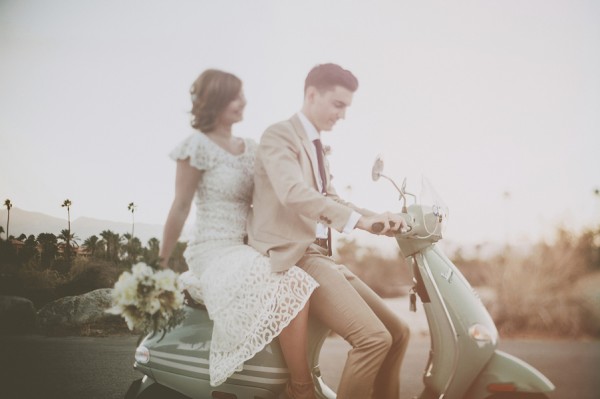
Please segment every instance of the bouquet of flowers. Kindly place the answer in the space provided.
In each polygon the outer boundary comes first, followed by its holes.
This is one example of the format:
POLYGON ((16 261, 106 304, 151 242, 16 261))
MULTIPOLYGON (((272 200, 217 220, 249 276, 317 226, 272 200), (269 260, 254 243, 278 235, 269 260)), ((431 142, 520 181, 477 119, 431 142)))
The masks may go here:
POLYGON ((112 293, 113 307, 107 310, 108 313, 120 315, 124 318, 130 330, 135 330, 147 334, 151 332, 155 333, 162 330, 164 334, 182 321, 184 317, 184 296, 179 282, 177 273, 169 269, 156 271, 144 263, 137 263, 132 267, 132 271, 122 273, 115 285, 112 293))

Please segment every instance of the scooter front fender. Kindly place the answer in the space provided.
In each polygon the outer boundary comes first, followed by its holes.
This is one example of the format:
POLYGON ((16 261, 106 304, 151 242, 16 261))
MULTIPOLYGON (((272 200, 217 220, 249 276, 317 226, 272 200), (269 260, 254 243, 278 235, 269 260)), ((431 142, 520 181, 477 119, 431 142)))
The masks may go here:
POLYGON ((496 392, 518 392, 537 393, 554 391, 555 387, 551 381, 535 368, 522 360, 505 352, 499 350, 495 350, 494 354, 474 382, 465 397, 467 399, 480 399, 485 398, 496 392))

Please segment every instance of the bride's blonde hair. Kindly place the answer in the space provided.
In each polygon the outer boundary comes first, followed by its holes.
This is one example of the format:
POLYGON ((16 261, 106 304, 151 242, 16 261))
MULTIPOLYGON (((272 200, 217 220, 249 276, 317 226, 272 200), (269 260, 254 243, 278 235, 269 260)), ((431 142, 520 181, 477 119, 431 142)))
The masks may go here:
POLYGON ((192 127, 205 133, 212 131, 216 127, 217 118, 230 102, 234 100, 239 93, 242 87, 242 83, 240 79, 233 74, 219 70, 213 69, 206 70, 195 80, 190 89, 192 104, 192 119, 191 123, 192 127))

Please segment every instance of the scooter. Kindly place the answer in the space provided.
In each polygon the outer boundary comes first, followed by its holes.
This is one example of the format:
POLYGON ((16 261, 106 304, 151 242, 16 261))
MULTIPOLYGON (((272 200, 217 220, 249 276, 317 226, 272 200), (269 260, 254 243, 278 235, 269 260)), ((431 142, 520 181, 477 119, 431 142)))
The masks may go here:
MULTIPOLYGON (((406 191, 406 178, 400 188, 391 178, 383 175, 383 159, 377 158, 372 170, 373 181, 383 177, 391 182, 398 191, 402 202, 402 215, 409 227, 395 236, 402 253, 407 257, 414 284, 410 294, 410 308, 415 312, 418 295, 426 313, 431 339, 431 349, 423 377, 424 389, 418 399, 544 399, 555 387, 542 373, 520 359, 498 350, 498 332, 492 319, 479 297, 458 269, 435 244, 441 239, 448 215, 448 209, 428 182, 424 181, 422 197, 429 197, 433 202, 426 204, 406 191), (412 196, 415 203, 407 207, 407 196, 412 196)), ((212 323, 205 308, 188 298, 185 308, 186 318, 171 331, 146 336, 136 349, 134 367, 145 376, 131 383, 125 399, 182 398, 205 399, 277 399, 284 388, 289 375, 277 338, 244 364, 243 370, 235 373, 220 386, 212 387, 209 383, 208 361, 212 330, 212 323)), ((320 399, 336 399, 336 394, 323 380, 319 366, 319 353, 330 330, 317 319, 311 318, 309 322, 308 347, 308 359, 315 385, 316 396, 320 399)), ((374 230, 384 227, 373 225, 374 230)))
POLYGON ((397 242, 409 265, 414 284, 410 294, 411 311, 416 311, 416 296, 420 298, 425 312, 430 332, 431 347, 423 378, 425 388, 418 399, 544 399, 555 387, 550 380, 535 368, 518 358, 498 350, 498 331, 490 315, 476 292, 458 269, 435 243, 442 239, 445 225, 449 214, 448 208, 427 180, 423 179, 421 194, 418 204, 416 195, 406 192, 406 178, 400 187, 390 178, 383 174, 383 160, 378 156, 372 169, 372 178, 375 182, 382 177, 391 182, 399 193, 402 204, 402 215, 410 228, 396 236, 397 242), (407 196, 412 196, 415 202, 407 208, 407 196))

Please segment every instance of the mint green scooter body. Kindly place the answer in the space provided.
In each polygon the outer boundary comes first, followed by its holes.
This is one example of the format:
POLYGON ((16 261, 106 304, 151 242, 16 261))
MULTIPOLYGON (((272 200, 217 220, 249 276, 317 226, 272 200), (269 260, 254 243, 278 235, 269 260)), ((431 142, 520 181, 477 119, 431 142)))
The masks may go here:
POLYGON ((421 298, 429 326, 431 341, 431 350, 423 378, 425 389, 420 398, 469 399, 491 398, 494 393, 489 387, 500 386, 513 391, 502 393, 505 397, 526 397, 529 393, 537 395, 554 390, 554 385, 535 368, 519 359, 497 350, 498 332, 490 315, 478 295, 455 265, 445 255, 435 242, 441 239, 441 230, 435 216, 430 213, 423 214, 427 209, 417 205, 408 208, 409 221, 414 226, 410 233, 397 235, 397 241, 402 251, 408 258, 415 284, 415 289, 421 298), (479 337, 470 331, 475 328, 487 333, 485 337, 479 337))
MULTIPOLYGON (((206 310, 185 306, 186 316, 182 323, 164 335, 159 333, 145 337, 139 345, 137 351, 146 350, 149 355, 147 361, 138 361, 137 356, 133 367, 145 375, 144 379, 133 388, 126 398, 142 398, 154 389, 165 387, 193 399, 206 399, 216 397, 244 399, 275 399, 282 392, 289 375, 277 338, 252 358, 245 362, 243 369, 235 373, 221 385, 212 388, 209 381, 209 352, 213 325, 206 310)), ((335 393, 321 380, 318 359, 320 350, 329 330, 317 321, 311 320, 309 327, 309 361, 312 366, 313 375, 319 399, 335 399, 335 393)), ((154 396, 163 397, 169 393, 161 393, 154 396)))

